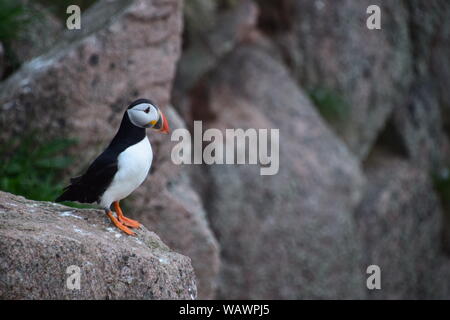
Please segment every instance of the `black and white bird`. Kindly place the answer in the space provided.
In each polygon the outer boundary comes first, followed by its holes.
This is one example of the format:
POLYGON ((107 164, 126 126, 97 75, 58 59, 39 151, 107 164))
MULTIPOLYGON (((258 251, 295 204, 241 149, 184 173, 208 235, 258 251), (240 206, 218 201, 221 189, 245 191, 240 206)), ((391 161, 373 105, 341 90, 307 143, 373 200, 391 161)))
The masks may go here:
POLYGON ((56 199, 57 202, 66 201, 75 201, 83 203, 92 203, 97 202, 105 211, 115 226, 131 236, 135 234, 129 228, 139 228, 140 224, 136 221, 125 217, 118 202, 125 198, 141 185, 147 176, 151 167, 153 156, 151 145, 146 135, 146 128, 151 128, 164 133, 169 133, 169 126, 166 118, 155 104, 146 99, 138 99, 129 105, 123 116, 119 129, 109 145, 92 163, 83 175, 70 179, 71 184, 65 188, 63 194, 56 199), (112 214, 111 205, 115 208, 117 218, 112 214))

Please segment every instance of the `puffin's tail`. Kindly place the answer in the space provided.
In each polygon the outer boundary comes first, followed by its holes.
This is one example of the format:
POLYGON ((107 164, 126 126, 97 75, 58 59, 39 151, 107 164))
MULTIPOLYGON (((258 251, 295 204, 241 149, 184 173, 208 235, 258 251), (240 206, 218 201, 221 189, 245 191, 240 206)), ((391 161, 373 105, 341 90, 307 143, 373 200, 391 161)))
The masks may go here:
POLYGON ((63 192, 54 202, 70 201, 87 202, 86 192, 82 185, 80 183, 81 177, 71 178, 71 184, 66 187, 65 187, 63 192))
POLYGON ((79 201, 80 192, 79 192, 71 185, 64 189, 64 192, 57 198, 56 198, 55 202, 70 201, 79 201))

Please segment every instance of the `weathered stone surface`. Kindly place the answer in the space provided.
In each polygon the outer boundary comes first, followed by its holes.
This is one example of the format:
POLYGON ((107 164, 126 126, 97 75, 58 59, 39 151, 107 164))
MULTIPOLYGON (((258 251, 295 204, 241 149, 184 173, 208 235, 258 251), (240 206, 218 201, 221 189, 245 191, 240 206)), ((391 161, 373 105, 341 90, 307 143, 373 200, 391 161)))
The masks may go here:
POLYGON ((207 72, 215 67, 220 59, 231 51, 248 36, 250 32, 256 28, 258 13, 258 9, 254 2, 247 0, 237 3, 235 7, 224 12, 218 13, 215 5, 215 1, 208 1, 196 0, 186 4, 187 36, 188 46, 181 57, 178 65, 175 83, 174 98, 177 108, 184 115, 182 100, 188 90, 192 88, 199 79, 207 72))
POLYGON ((145 227, 138 230, 136 237, 126 235, 114 227, 103 211, 71 208, 52 203, 32 201, 0 191, 0 299, 194 299, 196 295, 195 275, 189 258, 172 251, 163 243, 155 233, 148 231, 145 227), (66 284, 67 278, 71 275, 66 273, 67 268, 72 265, 78 266, 81 272, 80 290, 69 290, 66 284))
POLYGON ((222 265, 218 297, 231 299, 242 298, 361 298, 364 293, 363 271, 359 270, 359 249, 352 220, 352 210, 358 200, 363 182, 357 161, 351 156, 345 145, 328 130, 314 108, 281 64, 258 46, 249 44, 237 48, 221 62, 215 71, 195 88, 191 96, 191 107, 196 120, 204 119, 204 128, 280 128, 280 166, 278 174, 271 176, 260 176, 259 165, 223 165, 205 166, 201 179, 195 180, 205 204, 211 224, 221 246, 222 265))
MULTIPOLYGON (((181 22, 181 0, 157 1, 131 1, 117 0, 99 2, 82 14, 82 27, 80 31, 69 31, 50 53, 34 59, 26 64, 0 87, 0 128, 0 144, 18 133, 24 135, 35 130, 43 137, 75 137, 79 142, 71 151, 77 161, 67 174, 76 175, 107 145, 117 129, 127 104, 137 97, 148 97, 159 105, 168 118, 171 127, 176 128, 183 125, 176 113, 168 104, 176 62, 180 54, 181 22)), ((171 145, 169 136, 152 134, 150 138, 155 154, 151 177, 127 203, 133 216, 160 234, 164 241, 193 260, 199 282, 199 298, 212 298, 219 265, 217 244, 205 220, 202 205, 190 186, 189 178, 184 183, 182 169, 173 165, 170 158, 171 145), (185 199, 174 199, 173 191, 168 186, 172 185, 184 189, 185 199)))
POLYGON ((449 161, 448 140, 444 132, 444 127, 449 125, 450 96, 448 88, 450 84, 450 67, 448 60, 450 53, 450 2, 441 0, 431 1, 406 1, 410 17, 409 27, 412 40, 411 52, 414 64, 414 79, 405 102, 394 109, 393 123, 403 142, 404 148, 407 152, 410 161, 425 170, 437 172, 449 161))
POLYGON ((409 161, 425 171, 436 173, 440 171, 449 157, 448 146, 449 142, 444 132, 444 128, 442 118, 442 114, 436 89, 430 81, 416 81, 416 85, 412 86, 411 91, 407 100, 404 104, 397 106, 393 112, 392 117, 388 125, 395 130, 399 140, 401 150, 403 150, 409 161))
MULTIPOLYGON (((167 135, 149 134, 155 155, 150 178, 124 204, 125 212, 158 234, 172 249, 190 257, 197 277, 198 297, 214 299, 216 287, 221 298, 450 298, 450 260, 441 251, 441 229, 449 229, 447 221, 442 225, 439 207, 427 173, 441 168, 449 158, 450 145, 441 127, 450 128, 449 66, 450 2, 445 0, 377 1, 361 0, 321 1, 299 0, 225 1, 233 6, 227 11, 219 1, 187 0, 186 12, 188 27, 184 54, 178 67, 175 95, 169 96, 180 50, 181 0, 102 0, 83 14, 82 30, 66 32, 53 49, 28 63, 0 87, 0 144, 10 143, 10 139, 35 132, 42 137, 76 137, 80 143, 71 150, 78 161, 68 174, 76 174, 104 148, 114 134, 127 102, 137 97, 149 97, 161 106, 173 129, 186 126, 168 102, 171 98, 188 127, 194 120, 204 120, 204 128, 280 128, 280 172, 274 176, 260 176, 259 166, 176 166, 169 160, 173 145, 167 135), (350 149, 325 125, 299 86, 307 92, 331 92, 344 100, 345 117, 328 121, 350 149), (366 291, 366 266, 373 263, 382 267, 382 291, 366 291), (378 4, 382 11, 382 31, 366 29, 367 5, 378 4), (384 137, 403 160, 384 155, 379 158, 373 144, 384 137), (357 160, 350 152, 366 162, 369 185, 366 191, 357 160), (262 47, 247 44, 262 40, 262 47), (211 233, 206 214, 215 233, 211 233)), ((64 208, 57 205, 30 202, 6 195, 11 206, 0 203, 0 220, 6 215, 6 224, 0 224, 0 237, 8 236, 0 241, 0 283, 9 287, 0 289, 0 297, 14 298, 27 291, 31 297, 94 298, 191 298, 193 273, 188 259, 168 251, 155 235, 145 230, 139 234, 142 243, 108 229, 110 222, 99 212, 64 208), (56 263, 75 259, 87 273, 79 293, 65 290, 66 268, 56 263), (22 206, 28 210, 16 216, 5 214, 22 206), (4 256, 21 258, 5 264, 4 256), (92 288, 82 288, 85 280, 95 284, 92 288), (186 273, 179 277, 176 272, 179 265, 186 273), (166 256, 174 264, 164 265, 166 256), (8 268, 10 278, 1 277, 8 268), (27 219, 34 212, 38 219, 27 219), (145 284, 157 280, 155 287, 145 284), (140 275, 139 268, 150 271, 140 275)), ((56 39, 57 28, 34 30, 44 41, 18 49, 26 60, 39 54, 56 39)), ((336 108, 331 102, 318 108, 336 108)))
POLYGON ((212 28, 216 21, 218 12, 218 1, 204 0, 190 0, 185 3, 183 9, 184 18, 185 32, 189 33, 188 38, 195 38, 201 34, 204 34, 205 30, 212 28))
MULTIPOLYGON (((403 3, 396 1, 374 1, 370 0, 356 1, 349 0, 333 1, 285 0, 280 3, 268 0, 262 1, 261 14, 261 25, 279 45, 292 72, 306 90, 313 91, 318 89, 332 92, 341 97, 345 102, 344 106, 340 106, 345 114, 344 119, 336 119, 332 124, 334 128, 345 140, 353 153, 362 159, 367 155, 379 132, 393 109, 402 103, 412 77, 412 56, 408 25, 408 11, 403 3), (379 5, 382 13, 382 30, 370 30, 366 27, 367 7, 373 4, 379 5)), ((336 106, 328 105, 323 108, 335 108, 336 106)))
POLYGON ((428 175, 413 166, 404 160, 378 153, 372 156, 367 166, 367 187, 362 201, 355 215, 360 236, 364 245, 364 263, 361 269, 365 269, 369 265, 375 264, 381 268, 381 290, 368 290, 368 297, 378 299, 450 299, 450 291, 449 273, 450 259, 442 253, 442 212, 428 175))
POLYGON ((450 2, 443 0, 424 1, 416 0, 406 2, 408 7, 410 16, 410 32, 413 38, 414 69, 415 67, 416 78, 421 78, 420 81, 426 82, 428 86, 437 92, 433 92, 443 111, 444 118, 444 122, 448 127, 450 124, 450 93, 448 89, 450 85, 450 65, 447 60, 450 54, 450 2))

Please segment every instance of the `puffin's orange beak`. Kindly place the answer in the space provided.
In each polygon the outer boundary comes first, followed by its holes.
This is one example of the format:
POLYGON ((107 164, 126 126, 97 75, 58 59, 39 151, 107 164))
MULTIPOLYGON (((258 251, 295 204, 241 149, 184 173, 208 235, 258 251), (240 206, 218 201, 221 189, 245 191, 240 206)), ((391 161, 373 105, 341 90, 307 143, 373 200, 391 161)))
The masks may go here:
POLYGON ((161 126, 160 132, 168 134, 170 131, 169 125, 167 120, 165 116, 161 113, 160 114, 162 121, 162 128, 161 126))

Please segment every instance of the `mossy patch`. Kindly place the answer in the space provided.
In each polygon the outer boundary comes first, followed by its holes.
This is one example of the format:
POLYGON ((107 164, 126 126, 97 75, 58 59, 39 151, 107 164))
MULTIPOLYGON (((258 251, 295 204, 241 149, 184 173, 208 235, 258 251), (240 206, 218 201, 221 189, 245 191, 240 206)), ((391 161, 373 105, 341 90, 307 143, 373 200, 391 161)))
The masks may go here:
POLYGON ((16 0, 0 0, 0 41, 5 42, 17 37, 26 25, 31 21, 32 17, 28 9, 23 4, 16 0))
POLYGON ((349 116, 350 111, 350 107, 348 103, 341 94, 331 89, 322 87, 317 87, 307 90, 307 91, 311 99, 319 112, 324 119, 330 123, 336 125, 344 123, 349 116))
POLYGON ((436 191, 441 199, 442 202, 446 208, 450 208, 450 168, 446 167, 438 173, 433 173, 432 176, 434 187, 436 191))

